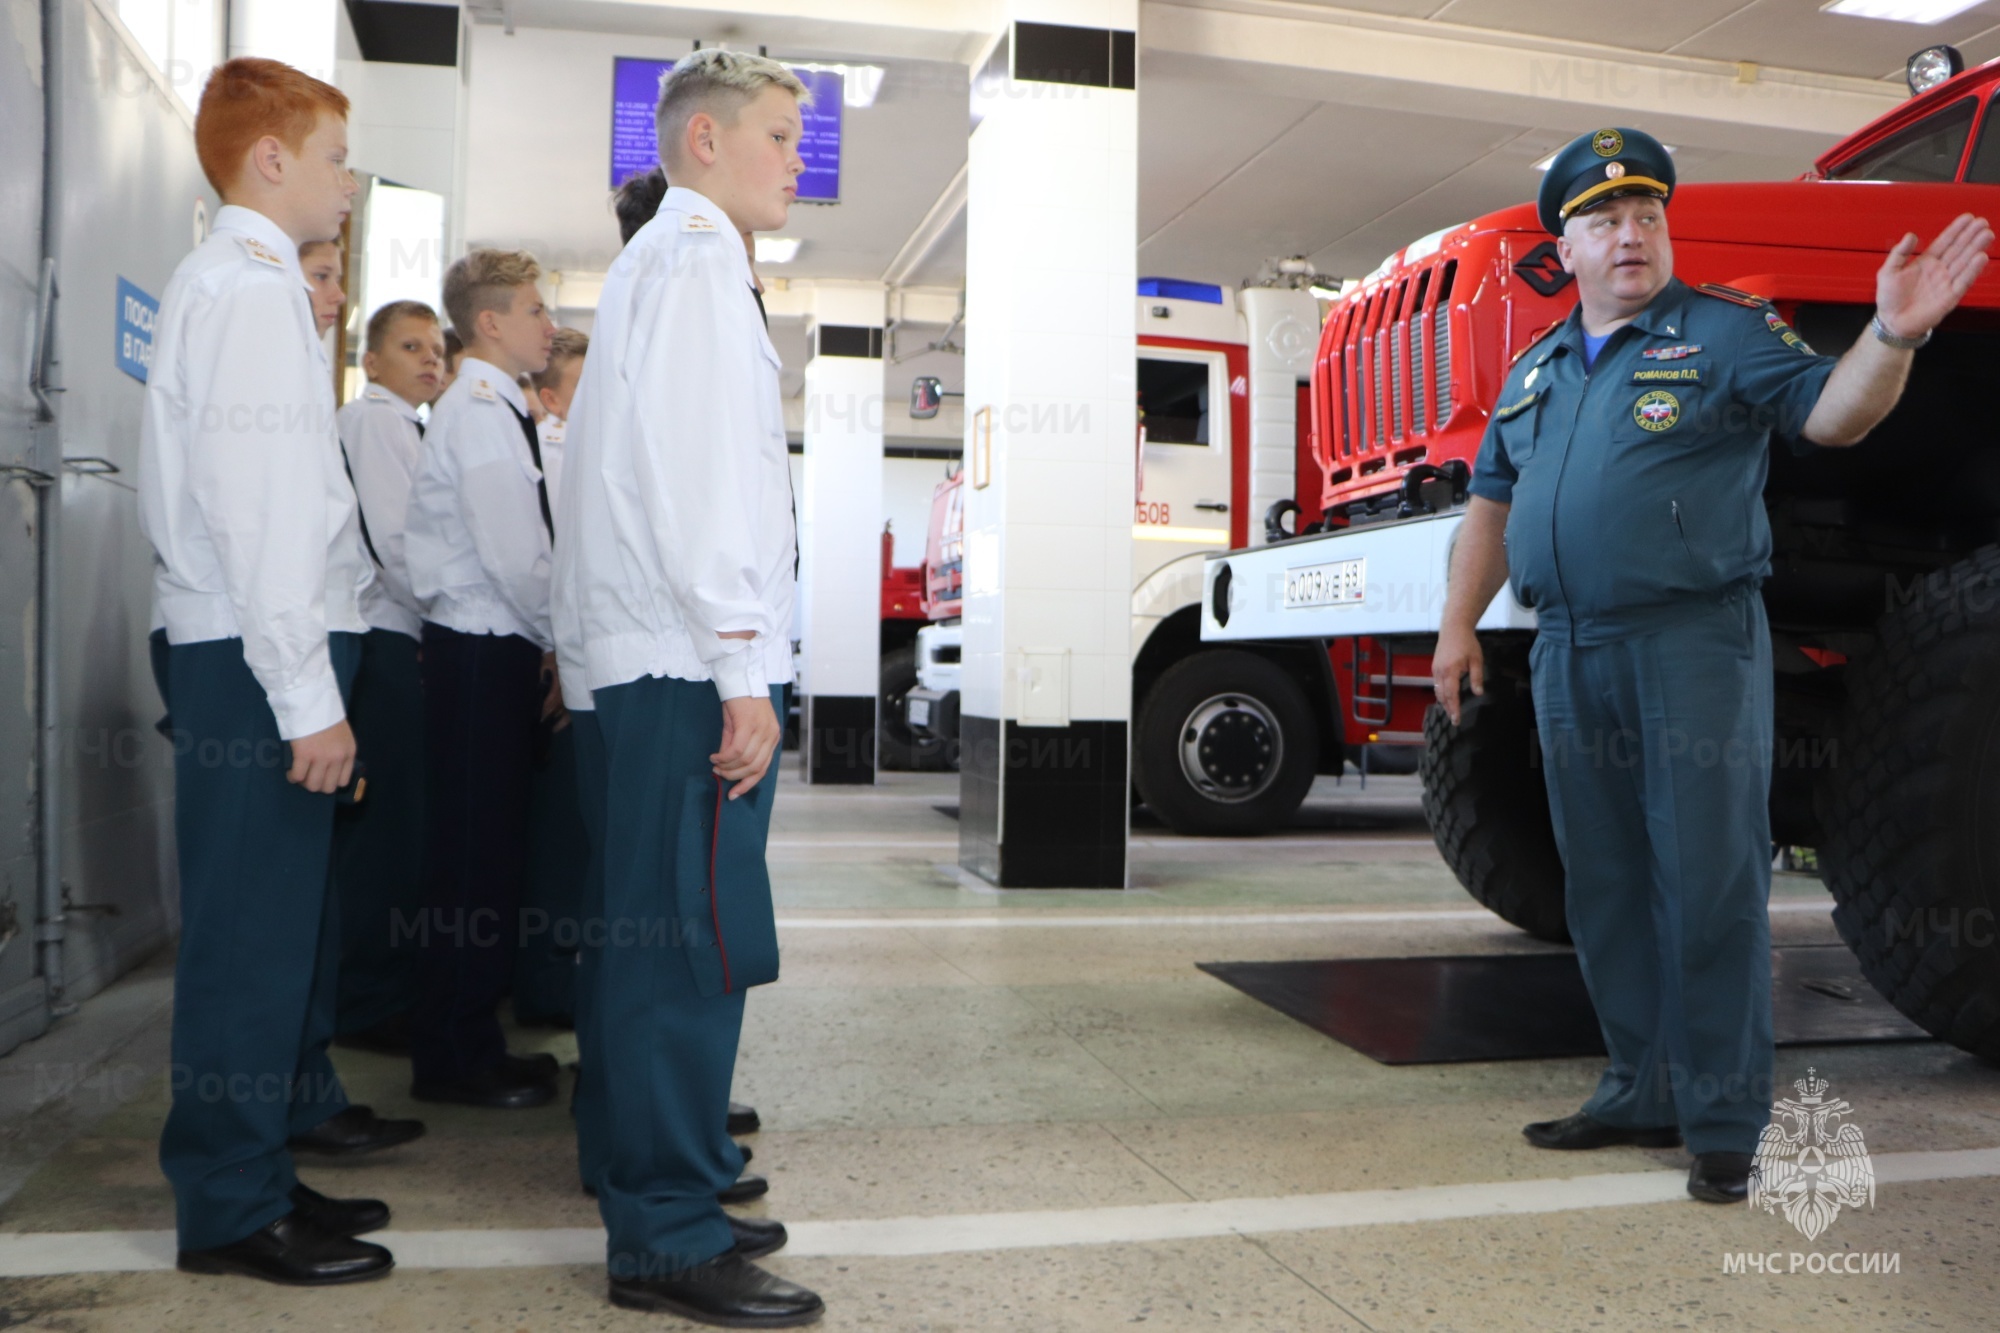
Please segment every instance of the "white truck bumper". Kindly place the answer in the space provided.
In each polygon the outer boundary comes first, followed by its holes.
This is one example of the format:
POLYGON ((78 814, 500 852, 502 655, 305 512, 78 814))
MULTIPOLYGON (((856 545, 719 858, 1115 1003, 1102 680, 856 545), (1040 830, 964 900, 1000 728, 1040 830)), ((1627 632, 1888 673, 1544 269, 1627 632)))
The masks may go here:
MULTIPOLYGON (((1204 571, 1201 638, 1214 642, 1436 633, 1444 604, 1450 554, 1463 512, 1344 530, 1210 556, 1204 571)), ((1537 619, 1504 587, 1477 623, 1484 630, 1534 630, 1537 619)))

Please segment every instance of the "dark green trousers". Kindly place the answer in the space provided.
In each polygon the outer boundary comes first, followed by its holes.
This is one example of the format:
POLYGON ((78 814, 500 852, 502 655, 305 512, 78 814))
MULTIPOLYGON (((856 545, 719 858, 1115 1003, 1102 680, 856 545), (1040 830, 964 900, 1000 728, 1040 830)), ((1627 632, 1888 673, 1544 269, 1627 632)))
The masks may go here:
MULTIPOLYGON (((582 1066, 600 1078, 604 1159, 597 1183, 614 1276, 658 1276, 715 1257, 734 1245, 727 1219, 715 1196, 742 1172, 743 1156, 725 1129, 746 988, 777 979, 777 940, 764 852, 777 765, 750 794, 728 802, 708 760, 720 743, 723 713, 713 683, 647 678, 593 692, 606 749, 605 900, 597 953, 589 1018, 583 1030, 582 1066)), ((774 706, 782 710, 784 690, 773 689, 774 706)))
POLYGON ((529 819, 529 868, 518 919, 519 949, 513 968, 512 995, 515 1015, 522 1023, 574 1018, 580 906, 592 851, 580 803, 578 745, 573 713, 570 725, 543 735, 533 770, 529 819))
POLYGON ((340 807, 334 820, 333 863, 341 926, 337 1033, 363 1030, 408 1011, 414 1001, 418 927, 424 905, 425 769, 423 693, 417 639, 390 630, 374 629, 361 638, 361 662, 353 688, 350 715, 368 784, 363 801, 340 807))
POLYGON ((1567 879, 1567 919, 1610 1057, 1598 1087, 1583 1109, 1600 1122, 1625 1127, 1680 1126, 1690 1152, 1754 1152, 1771 1105, 1773 1055, 1768 901, 1771 855, 1768 800, 1774 721, 1770 639, 1761 598, 1752 593, 1714 606, 1668 628, 1599 646, 1575 647, 1543 635, 1532 650, 1532 681, 1552 813, 1567 879))
MULTIPOLYGON (((604 853, 607 765, 604 739, 596 710, 572 710, 570 714, 574 736, 579 813, 586 831, 589 853, 579 905, 580 947, 576 978, 574 1015, 580 1054, 586 1050, 595 1020, 595 988, 603 944, 604 900, 604 853)), ((600 1061, 582 1059, 574 1104, 579 1148, 579 1174, 583 1183, 596 1189, 605 1158, 603 1067, 600 1061)))
MULTIPOLYGON (((168 677, 175 746, 175 787, 181 914, 172 1027, 171 1106, 161 1138, 160 1162, 175 1192, 179 1246, 203 1250, 239 1240, 292 1210, 289 1193, 297 1182, 286 1139, 343 1110, 348 1101, 326 1053, 334 1028, 339 933, 329 875, 335 800, 288 783, 289 755, 263 691, 244 661, 240 638, 171 647, 168 677)), ((354 678, 361 636, 337 633, 329 636, 333 664, 344 691, 354 678)))

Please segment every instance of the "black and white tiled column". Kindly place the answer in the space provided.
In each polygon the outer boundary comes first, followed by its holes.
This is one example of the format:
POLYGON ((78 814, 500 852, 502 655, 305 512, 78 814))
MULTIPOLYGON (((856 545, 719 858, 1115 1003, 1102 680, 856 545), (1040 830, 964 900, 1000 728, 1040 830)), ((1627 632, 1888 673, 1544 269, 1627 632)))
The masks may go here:
POLYGON ((826 285, 812 292, 811 355, 805 369, 803 489, 798 497, 801 561, 802 634, 801 747, 804 776, 808 783, 869 784, 875 782, 878 686, 880 670, 881 536, 883 525, 883 358, 884 289, 878 284, 826 285))
POLYGON ((1008 28, 974 77, 968 177, 965 595, 962 683, 960 864, 1001 887, 1125 887, 1127 878, 1132 508, 1135 478, 1136 0, 1004 0, 1008 28))

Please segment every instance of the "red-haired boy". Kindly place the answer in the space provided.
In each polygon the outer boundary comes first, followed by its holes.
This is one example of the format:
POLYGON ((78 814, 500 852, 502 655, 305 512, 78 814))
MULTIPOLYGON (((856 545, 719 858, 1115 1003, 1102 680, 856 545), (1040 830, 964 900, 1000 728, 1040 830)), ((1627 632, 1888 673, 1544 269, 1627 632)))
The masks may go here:
POLYGON ((394 1263, 387 1249, 352 1238, 386 1224, 388 1208, 375 1200, 331 1200, 298 1183, 290 1146, 366 1151, 416 1137, 419 1121, 384 1121, 349 1103, 328 1058, 338 940, 327 880, 336 791, 350 783, 357 755, 344 704, 365 627, 357 602, 371 575, 335 434, 332 372, 319 340, 298 246, 338 235, 356 185, 345 165, 347 99, 335 89, 277 62, 243 57, 217 68, 198 109, 195 144, 205 173, 223 198, 212 235, 179 265, 164 294, 143 423, 139 483, 142 528, 156 552, 156 596, 169 643, 182 927, 176 974, 169 1115, 161 1138, 160 1161, 175 1190, 180 1268, 312 1286, 382 1276, 394 1263))

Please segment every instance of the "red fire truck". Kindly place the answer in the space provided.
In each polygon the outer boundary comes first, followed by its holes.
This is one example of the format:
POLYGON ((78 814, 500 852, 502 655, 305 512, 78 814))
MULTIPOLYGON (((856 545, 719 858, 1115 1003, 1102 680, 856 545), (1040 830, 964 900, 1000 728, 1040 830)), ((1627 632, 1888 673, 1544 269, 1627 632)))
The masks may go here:
MULTIPOLYGON (((2000 436, 1989 392, 2000 361, 2000 268, 1991 268, 1918 357, 1903 402, 1859 449, 1803 452, 1775 443, 1765 499, 1775 540, 1774 574, 1764 590, 1774 640, 1777 736, 1770 814, 1779 845, 1814 849, 1839 930, 1876 988, 1931 1033, 2000 1059, 2000 544, 2000 436)), ((1454 728, 1433 708, 1429 662, 1471 464, 1510 364, 1571 309, 1576 293, 1528 204, 1422 239, 1399 252, 1330 311, 1312 375, 1313 455, 1323 472, 1321 528, 1208 560, 1202 638, 1252 651, 1305 641, 1351 663, 1338 704, 1350 745, 1365 735, 1425 736, 1424 801, 1440 851, 1472 894, 1502 917, 1545 939, 1564 939, 1563 880, 1535 755, 1527 660, 1535 618, 1503 591, 1479 623, 1488 663, 1487 693, 1454 728)), ((1839 353, 1867 328, 1881 258, 1908 230, 1928 239, 1961 211, 2000 216, 2000 61, 1969 72, 1947 47, 1912 60, 1912 100, 1838 144, 1794 182, 1683 185, 1669 208, 1678 276, 1692 283, 1718 282, 1763 296, 1821 353, 1839 353), (1927 88, 1916 73, 1927 66, 1947 77, 1927 88)))

